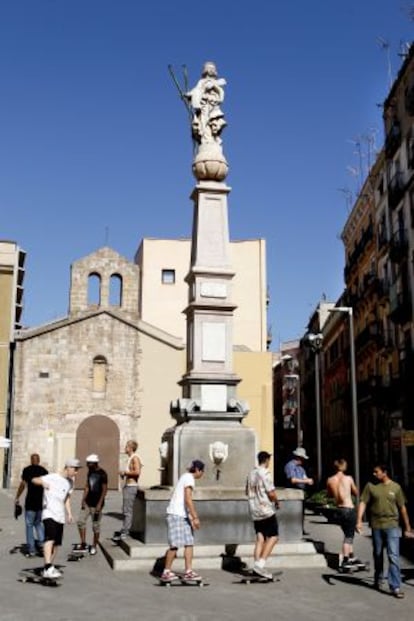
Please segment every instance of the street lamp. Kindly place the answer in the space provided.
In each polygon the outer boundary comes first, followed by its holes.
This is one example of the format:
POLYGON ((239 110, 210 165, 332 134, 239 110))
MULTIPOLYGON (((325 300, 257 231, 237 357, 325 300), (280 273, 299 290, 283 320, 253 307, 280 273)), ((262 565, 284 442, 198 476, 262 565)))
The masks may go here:
POLYGON ((352 419, 353 435, 354 468, 355 472, 355 480, 357 488, 360 492, 360 477, 359 454, 359 443, 358 420, 357 397, 356 372, 354 335, 353 316, 353 308, 346 306, 341 306, 328 309, 332 313, 336 312, 348 314, 349 324, 350 356, 351 384, 352 419))
POLYGON ((321 433, 321 414, 320 391, 320 370, 319 357, 323 342, 323 335, 320 333, 314 334, 309 332, 306 336, 306 342, 309 346, 315 355, 315 396, 316 418, 316 428, 317 450, 317 465, 318 479, 320 482, 322 475, 322 462, 321 433))

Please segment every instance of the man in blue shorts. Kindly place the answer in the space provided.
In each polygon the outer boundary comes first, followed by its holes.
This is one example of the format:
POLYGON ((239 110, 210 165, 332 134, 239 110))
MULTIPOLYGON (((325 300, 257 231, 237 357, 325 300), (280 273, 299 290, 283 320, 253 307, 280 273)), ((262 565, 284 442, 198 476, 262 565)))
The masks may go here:
POLYGON ((248 497, 249 509, 253 522, 256 535, 256 541, 254 551, 254 560, 253 571, 260 576, 271 579, 272 575, 265 570, 265 566, 266 562, 278 540, 278 524, 276 514, 276 510, 279 506, 276 492, 269 469, 271 454, 265 451, 260 451, 257 456, 258 462, 258 466, 253 469, 248 476, 246 486, 246 494, 248 497))
POLYGON ((184 547, 185 580, 201 581, 201 576, 192 569, 194 538, 194 530, 200 529, 200 523, 193 500, 193 490, 195 486, 195 480, 199 479, 204 475, 205 464, 201 461, 196 459, 191 462, 187 472, 180 477, 173 491, 167 510, 167 527, 169 548, 166 553, 164 569, 160 579, 165 582, 171 582, 179 578, 171 569, 179 548, 184 547))

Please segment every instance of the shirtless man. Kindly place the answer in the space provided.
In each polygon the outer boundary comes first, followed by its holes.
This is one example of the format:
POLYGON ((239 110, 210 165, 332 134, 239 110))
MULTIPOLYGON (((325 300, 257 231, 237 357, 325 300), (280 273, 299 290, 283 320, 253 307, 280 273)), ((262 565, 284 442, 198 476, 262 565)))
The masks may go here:
POLYGON ((125 452, 128 458, 127 464, 125 470, 120 471, 119 474, 124 483, 123 488, 123 525, 121 530, 114 533, 113 539, 116 541, 123 539, 130 535, 132 525, 134 504, 138 489, 138 480, 141 472, 142 464, 136 452, 139 444, 134 440, 130 440, 126 443, 125 452))
POLYGON ((347 461, 343 459, 339 459, 334 462, 336 473, 327 480, 327 485, 328 495, 334 498, 336 502, 338 515, 338 521, 344 534, 344 538, 342 546, 342 562, 339 569, 352 569, 352 567, 361 563, 353 554, 353 543, 356 527, 356 511, 351 495, 358 496, 358 491, 352 476, 346 474, 347 466, 347 461))

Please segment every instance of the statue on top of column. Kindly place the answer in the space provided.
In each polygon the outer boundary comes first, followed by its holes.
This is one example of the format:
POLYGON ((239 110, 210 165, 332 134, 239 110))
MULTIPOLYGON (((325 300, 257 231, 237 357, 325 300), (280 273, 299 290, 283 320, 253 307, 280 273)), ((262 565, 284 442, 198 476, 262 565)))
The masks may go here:
POLYGON ((221 132, 227 124, 220 106, 224 99, 224 91, 223 86, 226 85, 226 80, 218 77, 216 66, 213 62, 209 61, 204 64, 201 78, 192 90, 185 94, 191 108, 192 114, 192 135, 195 141, 199 144, 207 144, 214 143, 221 145, 222 141, 220 137, 221 132))

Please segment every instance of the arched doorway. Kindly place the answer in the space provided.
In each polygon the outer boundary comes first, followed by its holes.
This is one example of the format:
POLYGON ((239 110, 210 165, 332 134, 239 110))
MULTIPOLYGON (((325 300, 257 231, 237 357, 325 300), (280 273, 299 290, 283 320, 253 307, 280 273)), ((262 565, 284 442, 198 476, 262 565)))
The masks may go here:
MULTIPOLYGON (((108 417, 101 415, 95 415, 87 418, 79 425, 76 436, 76 455, 81 461, 84 466, 87 454, 98 453, 100 460, 100 466, 108 473, 108 489, 118 489, 119 485, 119 476, 120 436, 118 426, 108 417)), ((84 487, 86 479, 86 468, 82 468, 76 478, 76 488, 80 489, 84 487)))

